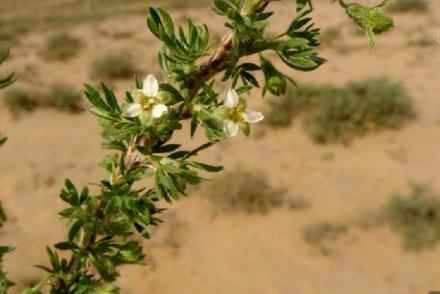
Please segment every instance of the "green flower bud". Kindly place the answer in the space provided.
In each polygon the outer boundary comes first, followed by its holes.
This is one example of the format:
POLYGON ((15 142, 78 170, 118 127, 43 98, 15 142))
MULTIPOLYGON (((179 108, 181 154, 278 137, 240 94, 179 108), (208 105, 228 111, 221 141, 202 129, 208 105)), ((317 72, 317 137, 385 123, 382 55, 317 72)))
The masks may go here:
POLYGON ((375 46, 375 34, 379 34, 384 32, 388 30, 394 26, 393 20, 387 15, 381 12, 375 7, 366 7, 356 3, 351 3, 346 6, 346 12, 361 29, 368 34, 369 39, 371 48, 375 46))
POLYGON ((287 79, 284 74, 278 71, 271 62, 267 60, 262 56, 260 54, 260 61, 261 67, 265 77, 266 83, 264 90, 264 93, 267 89, 271 94, 278 96, 284 95, 287 90, 287 79))
POLYGON ((376 7, 371 8, 365 7, 361 5, 356 3, 351 3, 353 4, 348 4, 346 9, 347 13, 355 22, 360 27, 365 30, 372 29, 375 34, 379 34, 388 30, 394 26, 393 21, 390 17, 383 13, 379 11, 376 7))

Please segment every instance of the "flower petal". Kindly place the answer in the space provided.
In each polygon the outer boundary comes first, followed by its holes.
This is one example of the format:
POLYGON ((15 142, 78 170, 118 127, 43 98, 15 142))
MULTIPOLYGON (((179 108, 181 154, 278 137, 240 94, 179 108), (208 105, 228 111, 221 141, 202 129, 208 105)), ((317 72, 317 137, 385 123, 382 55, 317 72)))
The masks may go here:
POLYGON ((224 106, 229 109, 234 108, 238 105, 239 101, 239 97, 237 93, 232 87, 229 87, 226 89, 224 101, 224 106))
POLYGON ((164 104, 158 104, 154 106, 152 110, 152 116, 155 118, 159 118, 165 113, 168 111, 168 107, 164 104))
POLYGON ((150 74, 144 79, 143 84, 143 94, 148 97, 155 97, 158 95, 159 91, 159 83, 155 76, 150 74))
POLYGON ((243 114, 243 118, 246 122, 251 123, 256 123, 261 121, 264 119, 264 115, 261 113, 253 110, 247 109, 243 114))
POLYGON ((231 137, 232 137, 238 134, 239 130, 239 125, 234 122, 230 120, 224 120, 223 125, 226 136, 231 137))
POLYGON ((134 117, 138 117, 143 111, 143 110, 142 106, 138 103, 130 103, 126 105, 123 110, 124 110, 124 115, 127 117, 133 118, 134 117))

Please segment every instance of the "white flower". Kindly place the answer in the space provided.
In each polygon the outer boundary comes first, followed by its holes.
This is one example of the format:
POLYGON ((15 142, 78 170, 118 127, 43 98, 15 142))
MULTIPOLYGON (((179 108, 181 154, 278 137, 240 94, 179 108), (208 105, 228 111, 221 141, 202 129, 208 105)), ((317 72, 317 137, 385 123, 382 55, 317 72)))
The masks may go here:
POLYGON ((166 105, 162 104, 156 104, 158 105, 154 105, 152 109, 152 115, 154 118, 158 118, 162 116, 162 115, 168 111, 168 109, 166 105))
POLYGON ((264 119, 264 115, 261 113, 247 108, 244 100, 240 100, 240 99, 237 93, 233 88, 229 87, 225 93, 224 104, 223 104, 226 109, 226 117, 223 122, 224 132, 228 137, 232 137, 238 134, 241 125, 260 122, 264 119))
POLYGON ((168 111, 168 107, 162 102, 159 96, 159 82, 154 76, 150 74, 145 78, 143 82, 143 86, 142 90, 138 89, 134 90, 132 93, 133 98, 135 102, 127 104, 124 108, 124 112, 125 116, 132 118, 142 116, 152 116, 152 118, 159 118, 163 115, 168 111))

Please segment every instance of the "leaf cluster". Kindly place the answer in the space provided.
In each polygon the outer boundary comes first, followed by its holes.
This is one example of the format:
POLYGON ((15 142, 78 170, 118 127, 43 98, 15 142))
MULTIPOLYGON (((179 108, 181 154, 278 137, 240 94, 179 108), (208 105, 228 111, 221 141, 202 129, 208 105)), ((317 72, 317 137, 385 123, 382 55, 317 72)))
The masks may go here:
POLYGON ((150 30, 157 38, 163 42, 163 48, 158 57, 159 64, 164 72, 169 72, 169 78, 177 82, 181 82, 186 80, 188 75, 196 70, 196 61, 207 53, 210 46, 209 39, 209 32, 206 25, 196 26, 192 21, 188 19, 186 29, 182 26, 175 27, 174 23, 170 15, 164 10, 160 8, 150 8, 147 23, 150 30))
POLYGON ((222 80, 232 79, 234 86, 240 79, 244 87, 260 87, 254 74, 258 71, 262 71, 265 79, 265 85, 263 89, 263 94, 268 91, 275 95, 281 95, 285 93, 289 81, 294 83, 293 79, 277 70, 273 63, 265 58, 262 53, 266 51, 273 51, 290 68, 301 71, 310 71, 315 69, 326 61, 318 55, 316 49, 319 45, 317 39, 321 30, 314 27, 310 14, 312 10, 309 1, 297 1, 297 14, 285 31, 274 37, 268 36, 265 32, 273 13, 255 10, 262 1, 248 1, 216 0, 213 8, 214 12, 229 19, 225 25, 233 31, 233 46, 235 50, 229 53, 229 59, 225 66, 225 73, 222 80), (239 64, 240 58, 254 54, 260 54, 260 65, 251 63, 239 64))

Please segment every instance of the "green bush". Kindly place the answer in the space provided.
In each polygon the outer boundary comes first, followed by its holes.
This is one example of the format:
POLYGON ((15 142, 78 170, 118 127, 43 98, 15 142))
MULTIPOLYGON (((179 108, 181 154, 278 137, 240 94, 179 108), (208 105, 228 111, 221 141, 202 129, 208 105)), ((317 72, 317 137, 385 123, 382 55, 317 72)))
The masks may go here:
POLYGON ((73 37, 66 33, 61 33, 52 36, 47 39, 42 54, 45 59, 52 60, 65 60, 70 58, 76 56, 82 44, 80 40, 74 37, 73 37))
POLYGON ((135 67, 131 56, 127 52, 121 51, 115 51, 106 54, 100 57, 93 61, 92 66, 92 74, 99 77, 108 78, 125 78, 132 77, 135 72, 135 67))
POLYGON ((43 104, 49 107, 52 107, 63 111, 76 112, 82 111, 84 109, 81 102, 81 93, 75 89, 70 86, 63 84, 56 84, 51 87, 48 92, 44 95, 44 99, 43 104))
POLYGON ((392 230, 402 235, 404 239, 404 248, 408 250, 419 251, 423 249, 434 247, 440 240, 440 195, 435 194, 425 186, 414 184, 410 194, 405 196, 398 194, 394 195, 385 207, 385 215, 391 226, 392 230))
POLYGON ((70 86, 62 84, 56 84, 49 88, 48 92, 41 94, 20 89, 11 90, 5 93, 3 101, 7 109, 11 112, 16 115, 23 111, 27 111, 29 112, 34 110, 38 107, 47 107, 59 109, 60 111, 76 112, 83 110, 83 107, 81 103, 81 94, 70 86))
POLYGON ((302 235, 304 241, 320 250, 322 254, 327 254, 331 252, 330 244, 329 243, 337 240, 340 236, 348 231, 348 227, 342 224, 337 223, 325 222, 319 222, 319 223, 308 225, 303 228, 302 235))
POLYGON ((281 206, 284 202, 286 193, 285 189, 280 188, 276 188, 270 185, 263 173, 244 169, 236 169, 225 173, 207 186, 204 192, 214 204, 223 211, 232 212, 261 213, 267 213, 273 208, 281 206))
POLYGON ((330 85, 307 85, 290 89, 287 96, 278 101, 274 99, 270 100, 267 118, 267 122, 274 126, 288 126, 296 116, 302 115, 304 126, 309 135, 318 143, 341 142, 349 142, 353 136, 363 134, 369 131, 384 128, 397 128, 414 115, 411 99, 400 84, 394 83, 385 78, 378 78, 349 83, 343 87, 337 87, 330 85))
POLYGON ((427 0, 395 0, 388 6, 388 10, 391 12, 409 12, 413 11, 418 12, 427 12, 429 9, 429 4, 427 0))
POLYGON ((17 114, 22 111, 32 111, 37 107, 38 103, 35 95, 27 91, 20 89, 13 89, 15 90, 10 90, 5 93, 3 97, 3 101, 6 108, 12 113, 17 114))

